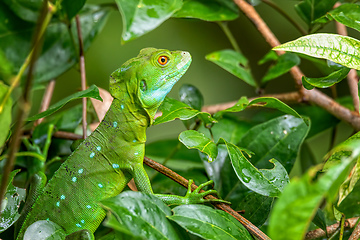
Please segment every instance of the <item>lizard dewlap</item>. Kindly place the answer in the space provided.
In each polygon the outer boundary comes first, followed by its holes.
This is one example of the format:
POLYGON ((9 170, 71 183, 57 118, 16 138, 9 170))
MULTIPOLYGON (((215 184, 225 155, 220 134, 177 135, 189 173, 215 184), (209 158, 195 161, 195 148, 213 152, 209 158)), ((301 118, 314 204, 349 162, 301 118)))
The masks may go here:
MULTIPOLYGON (((143 167, 143 159, 145 150, 146 128, 152 124, 156 111, 173 86, 183 75, 191 64, 191 57, 189 53, 184 51, 171 51, 163 49, 146 48, 141 50, 138 56, 127 61, 117 70, 110 75, 110 91, 114 99, 106 115, 98 127, 88 138, 83 141, 61 166, 42 190, 36 187, 38 194, 33 196, 34 202, 33 206, 25 206, 22 217, 19 221, 19 233, 16 239, 27 239, 27 236, 34 236, 30 225, 38 221, 43 220, 54 222, 64 230, 67 235, 74 234, 85 231, 91 234, 96 230, 106 215, 105 210, 99 206, 99 202, 104 199, 116 196, 121 192, 129 181, 133 178, 138 189, 143 192, 153 194, 149 179, 143 167)), ((185 197, 170 195, 155 194, 168 204, 205 203, 204 195, 196 192, 189 192, 185 197)))

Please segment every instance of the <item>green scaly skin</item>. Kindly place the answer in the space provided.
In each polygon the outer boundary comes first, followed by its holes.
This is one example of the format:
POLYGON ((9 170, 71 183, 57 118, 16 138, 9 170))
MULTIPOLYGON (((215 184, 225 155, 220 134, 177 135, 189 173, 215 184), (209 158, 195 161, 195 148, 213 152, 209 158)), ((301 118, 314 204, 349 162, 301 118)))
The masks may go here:
MULTIPOLYGON (((153 194, 149 179, 143 167, 143 161, 146 137, 146 130, 152 123, 157 109, 173 86, 187 70, 191 62, 191 57, 189 52, 161 50, 150 48, 142 49, 137 57, 129 60, 110 76, 110 91, 114 99, 111 106, 106 115, 98 127, 73 153, 61 166, 51 179, 35 202, 21 227, 17 239, 23 239, 26 229, 33 223, 39 220, 49 220, 58 224, 69 234, 85 229, 94 232, 104 218, 106 213, 98 204, 101 200, 118 195, 133 177, 137 187, 141 191, 149 194, 153 194), (168 62, 162 66, 161 61, 165 57, 168 62)), ((208 200, 202 199, 206 194, 188 191, 185 197, 170 195, 156 195, 168 204, 202 203, 208 200)), ((211 190, 207 194, 215 191, 211 190)))

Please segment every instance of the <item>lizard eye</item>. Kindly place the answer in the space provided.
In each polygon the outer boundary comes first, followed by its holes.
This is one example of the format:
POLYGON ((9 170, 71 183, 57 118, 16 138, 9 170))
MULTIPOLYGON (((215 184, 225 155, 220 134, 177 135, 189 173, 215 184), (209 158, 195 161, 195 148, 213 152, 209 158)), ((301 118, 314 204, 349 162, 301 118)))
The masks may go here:
POLYGON ((157 61, 158 61, 159 64, 163 66, 167 64, 169 59, 167 56, 163 56, 163 55, 159 57, 157 61))
POLYGON ((140 84, 140 88, 142 91, 146 91, 147 89, 146 81, 145 80, 141 80, 140 84))

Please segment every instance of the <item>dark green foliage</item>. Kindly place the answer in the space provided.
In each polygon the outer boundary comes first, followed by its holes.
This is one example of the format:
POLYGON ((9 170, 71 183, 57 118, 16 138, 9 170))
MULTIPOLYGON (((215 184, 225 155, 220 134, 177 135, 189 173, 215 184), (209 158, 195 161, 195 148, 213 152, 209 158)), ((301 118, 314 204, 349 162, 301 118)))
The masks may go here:
MULTIPOLYGON (((351 67, 360 71, 360 40, 354 38, 331 33, 314 34, 320 29, 326 32, 334 21, 344 24, 354 32, 360 30, 360 6, 356 0, 333 9, 336 0, 301 0, 294 3, 293 9, 310 35, 292 37, 297 39, 273 49, 291 52, 279 56, 262 41, 255 39, 262 51, 268 53, 259 62, 260 73, 254 72, 248 48, 240 38, 247 38, 248 32, 243 29, 243 18, 237 5, 231 0, 157 0, 141 1, 115 0, 107 4, 90 5, 84 0, 56 0, 48 2, 55 10, 49 25, 45 29, 42 48, 38 55, 34 75, 35 85, 31 93, 36 96, 37 89, 71 69, 78 70, 79 48, 75 17, 79 17, 85 50, 90 49, 96 36, 101 35, 111 9, 119 9, 114 14, 121 14, 122 22, 115 22, 122 34, 122 43, 133 41, 154 30, 170 18, 173 23, 182 21, 206 24, 219 23, 231 45, 219 46, 201 54, 208 67, 224 70, 221 80, 206 79, 208 84, 219 84, 217 95, 226 95, 221 85, 228 85, 227 78, 233 75, 245 85, 260 95, 252 99, 239 95, 235 104, 211 113, 203 112, 204 103, 213 102, 205 93, 205 86, 184 84, 179 89, 179 100, 166 98, 159 110, 163 114, 154 121, 154 125, 181 119, 187 130, 177 132, 178 136, 154 141, 146 145, 146 156, 166 165, 187 179, 194 179, 196 184, 212 180, 220 198, 231 202, 233 210, 245 212, 241 215, 273 239, 301 239, 314 226, 324 229, 342 214, 347 218, 360 216, 360 187, 359 134, 348 136, 353 130, 338 124, 340 120, 322 106, 308 104, 306 99, 299 99, 288 104, 275 98, 261 95, 263 91, 282 89, 278 81, 282 75, 290 87, 294 85, 288 73, 292 67, 310 63, 311 67, 302 78, 303 88, 337 88, 344 91, 345 79, 351 67), (233 36, 229 26, 236 20, 233 36)), ((233 216, 207 205, 168 206, 154 196, 138 192, 126 191, 100 203, 107 212, 107 218, 95 233, 96 239, 107 240, 140 239, 252 239, 251 235, 233 216)), ((25 189, 36 172, 51 177, 72 152, 70 146, 77 147, 75 139, 79 137, 82 114, 82 106, 78 104, 63 110, 64 104, 83 97, 100 99, 98 88, 93 85, 86 90, 77 92, 51 104, 47 111, 27 117, 16 158, 15 169, 10 175, 1 211, 0 239, 12 239, 18 230, 14 226, 24 205, 25 189), (74 134, 69 137, 59 137, 59 131, 74 134), (44 116, 45 121, 40 124, 33 123, 44 116)), ((24 65, 33 47, 33 35, 44 1, 4 0, 0 2, 0 154, 0 168, 2 172, 9 156, 14 124, 17 120, 19 94, 25 86, 26 69, 19 86, 12 86, 13 79, 24 65)), ((187 190, 165 176, 149 169, 154 192, 184 195, 187 190)), ((28 234, 33 240, 38 237, 40 231, 50 239, 65 239, 65 233, 60 225, 44 220, 31 227, 28 234)), ((86 231, 70 234, 66 239, 91 239, 92 235, 86 231)), ((337 101, 352 110, 352 99, 340 96, 337 101)), ((156 41, 149 37, 148 44, 156 46, 162 43, 161 35, 156 35, 156 41)), ((279 24, 270 26, 277 33, 288 27, 279 24)), ((89 108, 88 122, 96 118, 93 109, 89 108)), ((192 35, 182 41, 191 43, 198 35, 192 35)), ((275 1, 281 9, 287 7, 280 1, 275 1)), ((177 38, 175 28, 169 38, 177 38)), ((30 203, 37 197, 31 196, 26 201, 30 203)), ((199 71, 194 64, 191 71, 199 71)), ((35 113, 38 106, 30 106, 35 113)), ((251 1, 262 6, 262 1, 251 1)), ((217 42, 216 38, 207 41, 217 42)), ((108 56, 101 56, 97 61, 108 56)), ((254 53, 259 49, 251 49, 254 53)))

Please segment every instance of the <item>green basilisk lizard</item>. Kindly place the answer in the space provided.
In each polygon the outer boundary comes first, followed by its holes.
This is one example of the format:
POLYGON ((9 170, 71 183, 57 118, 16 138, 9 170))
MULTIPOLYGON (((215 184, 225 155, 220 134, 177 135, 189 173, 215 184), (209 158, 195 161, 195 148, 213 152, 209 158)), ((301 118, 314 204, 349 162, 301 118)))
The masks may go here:
MULTIPOLYGON (((143 167, 143 161, 146 137, 146 130, 153 122, 156 111, 173 86, 187 70, 191 62, 191 57, 189 53, 184 51, 178 51, 160 50, 152 48, 146 48, 141 50, 138 56, 125 62, 120 68, 110 75, 110 92, 114 99, 105 117, 95 131, 83 141, 67 160, 63 163, 45 187, 38 196, 32 196, 33 204, 20 224, 20 229, 17 239, 23 239, 26 229, 33 223, 39 220, 49 220, 56 223, 64 229, 67 235, 85 230, 93 233, 105 217, 106 213, 98 204, 101 200, 118 195, 133 177, 139 191, 154 195, 148 176, 143 167)), ((167 204, 183 204, 208 202, 202 197, 217 191, 209 190, 204 193, 193 192, 189 191, 184 197, 173 195, 155 194, 167 204)), ((199 188, 213 183, 210 181, 199 186, 199 188)), ((226 202, 218 199, 214 201, 226 202)))

